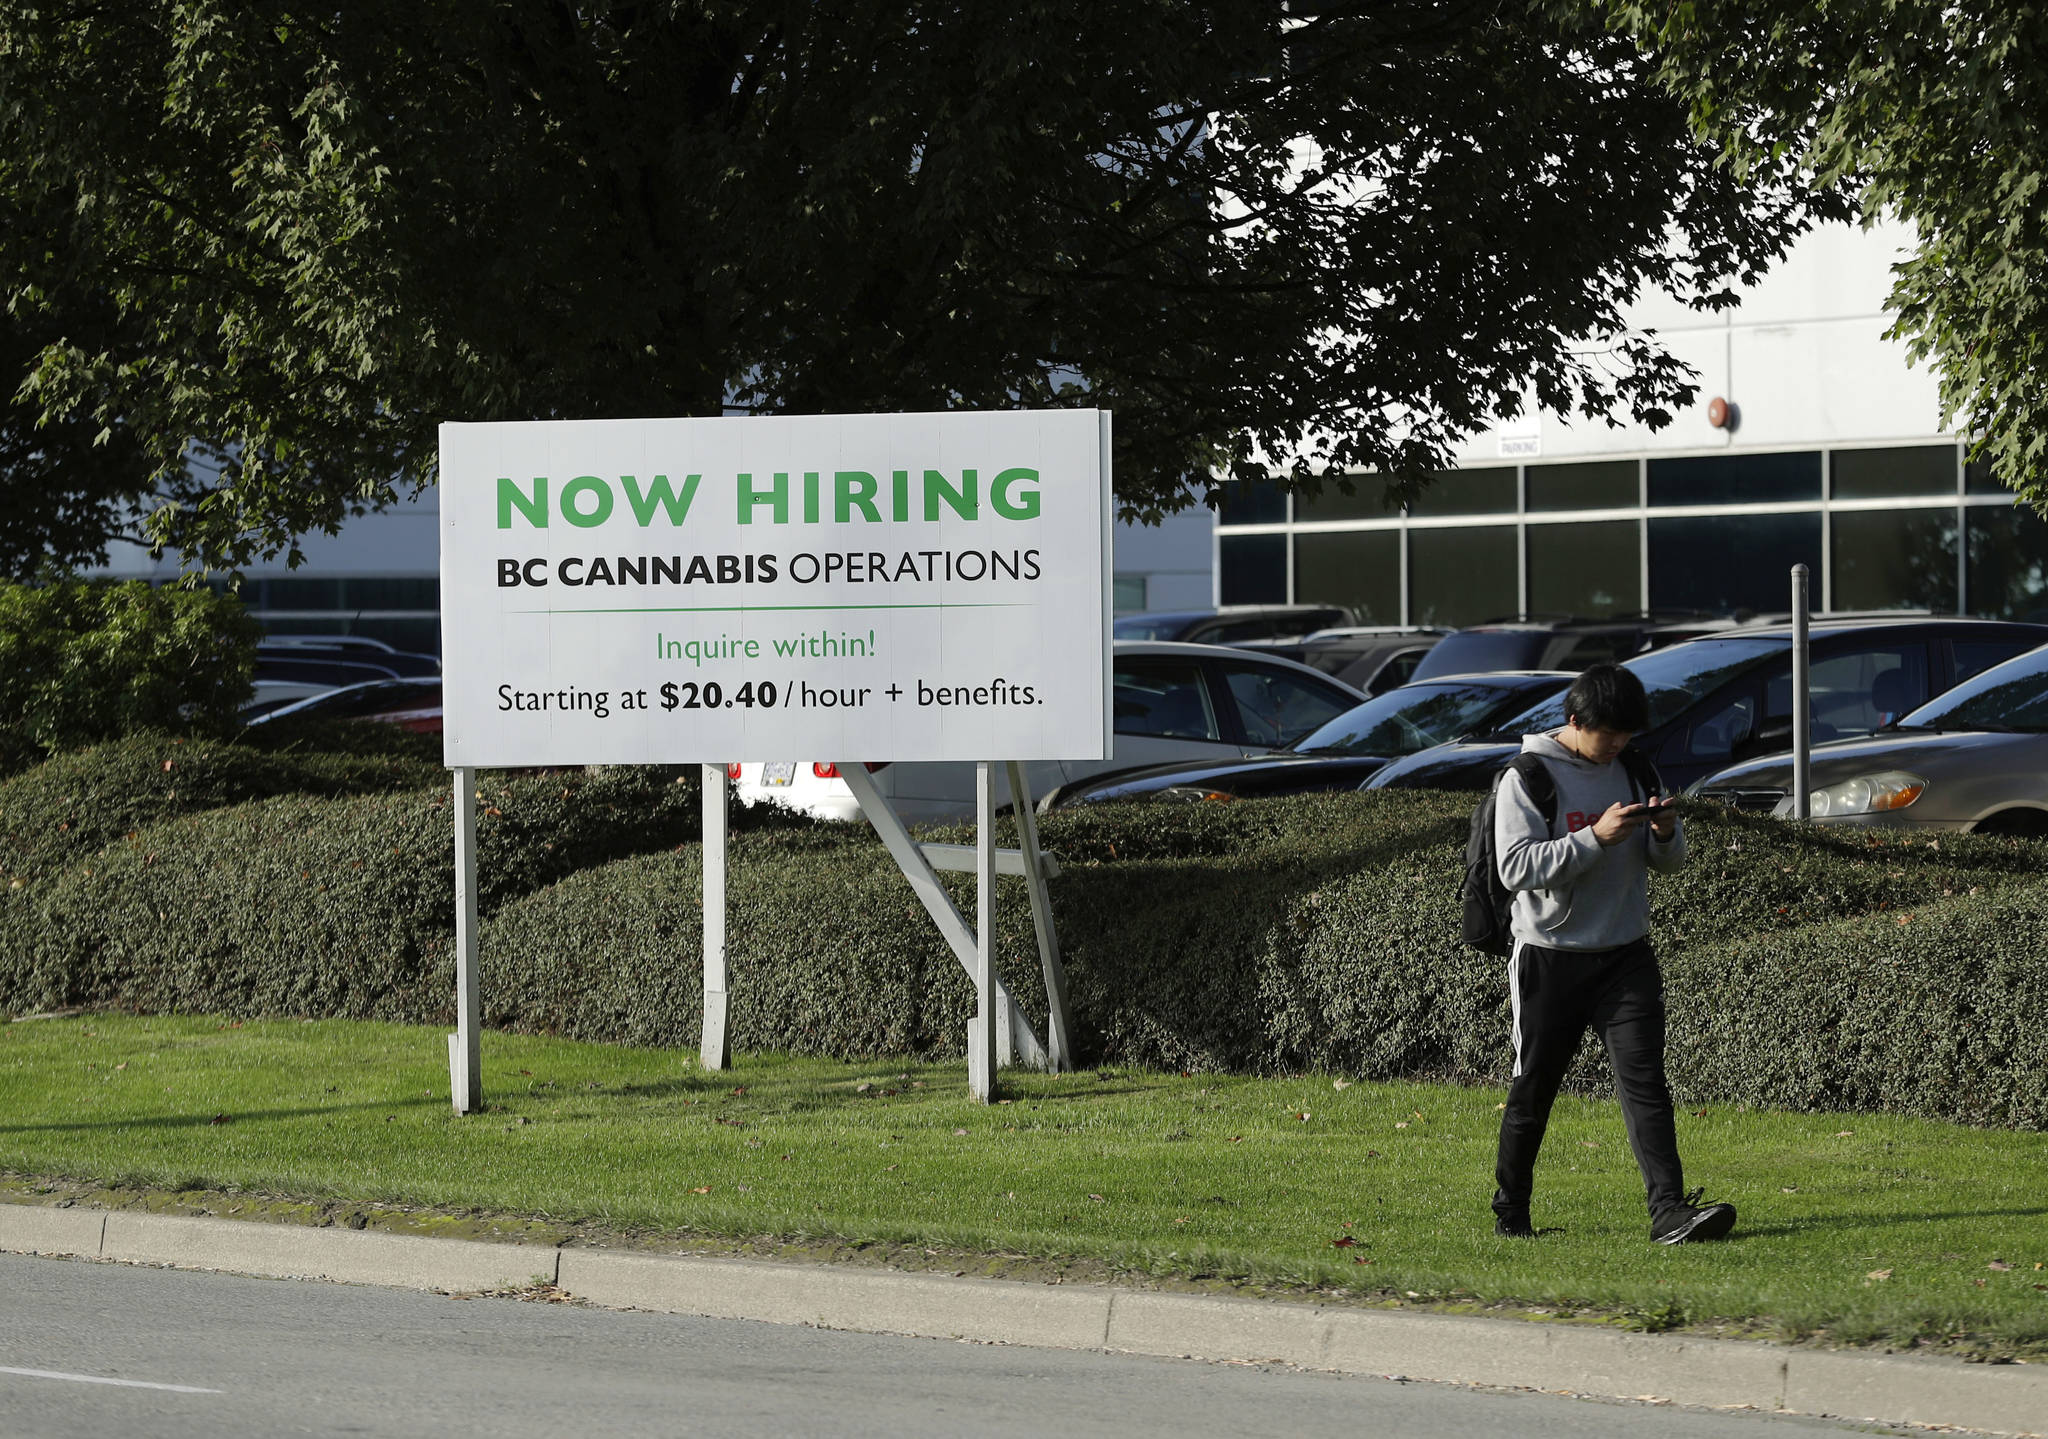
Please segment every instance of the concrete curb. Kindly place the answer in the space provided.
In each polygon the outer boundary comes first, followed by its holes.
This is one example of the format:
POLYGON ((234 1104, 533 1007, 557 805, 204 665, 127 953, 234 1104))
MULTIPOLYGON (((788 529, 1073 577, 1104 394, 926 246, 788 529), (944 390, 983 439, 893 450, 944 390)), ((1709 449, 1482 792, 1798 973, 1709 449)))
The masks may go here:
POLYGON ((2041 1436, 2048 1413, 2048 1366, 1974 1365, 1946 1359, 1830 1352, 1519 1321, 1147 1292, 1095 1285, 1051 1285, 749 1260, 473 1242, 246 1221, 0 1203, 0 1251, 125 1261, 464 1293, 543 1280, 596 1305, 861 1331, 1209 1360, 1275 1361, 1312 1369, 1850 1419, 2041 1436))

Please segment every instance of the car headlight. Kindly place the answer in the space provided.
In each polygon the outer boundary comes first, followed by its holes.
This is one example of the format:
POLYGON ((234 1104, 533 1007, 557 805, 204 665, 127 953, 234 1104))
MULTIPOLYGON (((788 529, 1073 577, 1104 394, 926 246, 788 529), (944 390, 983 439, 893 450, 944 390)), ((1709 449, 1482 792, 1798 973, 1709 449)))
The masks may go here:
POLYGON ((1901 810, 1913 804, 1925 790, 1927 781, 1906 771, 1887 771, 1852 778, 1814 790, 1810 796, 1810 815, 1815 818, 1864 814, 1901 810))
POLYGON ((1176 785, 1158 791, 1157 798, 1181 802, 1234 802, 1236 795, 1198 786, 1186 786, 1176 785))

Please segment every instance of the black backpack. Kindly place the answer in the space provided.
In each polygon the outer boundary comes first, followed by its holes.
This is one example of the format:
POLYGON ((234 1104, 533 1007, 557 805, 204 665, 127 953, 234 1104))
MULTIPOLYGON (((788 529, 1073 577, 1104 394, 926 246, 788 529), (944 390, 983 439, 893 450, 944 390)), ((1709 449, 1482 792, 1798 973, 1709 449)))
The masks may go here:
MULTIPOLYGON (((1512 952, 1511 918, 1513 894, 1501 880, 1495 843, 1496 798, 1501 776, 1497 775, 1491 789, 1472 816, 1465 854, 1465 869, 1459 892, 1462 911, 1462 937, 1466 943, 1490 955, 1505 957, 1512 952)), ((1507 768, 1521 776, 1527 792, 1548 826, 1555 828, 1557 796, 1554 780, 1546 764, 1537 755, 1525 752, 1517 754, 1507 768)), ((1639 799, 1661 791, 1660 781, 1652 761, 1632 748, 1621 751, 1620 760, 1639 799)))

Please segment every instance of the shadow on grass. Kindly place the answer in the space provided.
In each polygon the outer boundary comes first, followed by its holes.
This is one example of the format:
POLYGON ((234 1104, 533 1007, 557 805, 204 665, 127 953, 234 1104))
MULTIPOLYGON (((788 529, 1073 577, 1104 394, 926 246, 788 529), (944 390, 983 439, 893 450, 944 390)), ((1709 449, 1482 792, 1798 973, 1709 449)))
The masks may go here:
POLYGON ((1756 1225, 1740 1224, 1728 1238, 1729 1242, 1747 1239, 1801 1237, 1817 1231, 1896 1227, 1910 1225, 1986 1219, 2021 1218, 2037 1219, 2048 1218, 2048 1205, 2029 1207, 1880 1215, 1841 1213, 1797 1221, 1756 1225))
POLYGON ((338 1115, 353 1111, 390 1112, 436 1106, 447 1103, 442 1099, 408 1098, 379 1103, 357 1103, 299 1108, 229 1112, 218 1110, 211 1114, 146 1117, 136 1116, 89 1122, 62 1122, 38 1124, 0 1124, 0 1135, 50 1133, 68 1133, 128 1129, 184 1129, 215 1126, 223 1127, 252 1122, 292 1120, 338 1115))

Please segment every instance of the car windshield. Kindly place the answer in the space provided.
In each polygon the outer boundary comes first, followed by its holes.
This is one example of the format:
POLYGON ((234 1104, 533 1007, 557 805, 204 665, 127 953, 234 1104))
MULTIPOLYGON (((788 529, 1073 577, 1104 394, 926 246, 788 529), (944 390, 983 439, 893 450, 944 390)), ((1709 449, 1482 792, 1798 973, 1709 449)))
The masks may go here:
MULTIPOLYGON (((1674 718, 1693 702, 1769 658, 1789 651, 1788 640, 1744 638, 1694 640, 1634 657, 1623 664, 1641 680, 1649 697, 1649 728, 1654 729, 1674 718)), ((1561 692, 1508 721, 1498 732, 1503 736, 1529 734, 1560 728, 1566 723, 1566 692, 1561 692)))
POLYGON ((1405 685, 1349 710, 1304 737, 1292 747, 1296 752, 1332 755, 1404 756, 1474 731, 1512 693, 1499 686, 1448 682, 1424 682, 1405 685))
POLYGON ((1131 640, 1173 640, 1188 626, 1189 616, 1150 616, 1138 615, 1118 619, 1113 622, 1113 638, 1131 640))
POLYGON ((1899 727, 1950 730, 1987 730, 2028 733, 2048 733, 2048 646, 1989 668, 1901 718, 1899 727))

